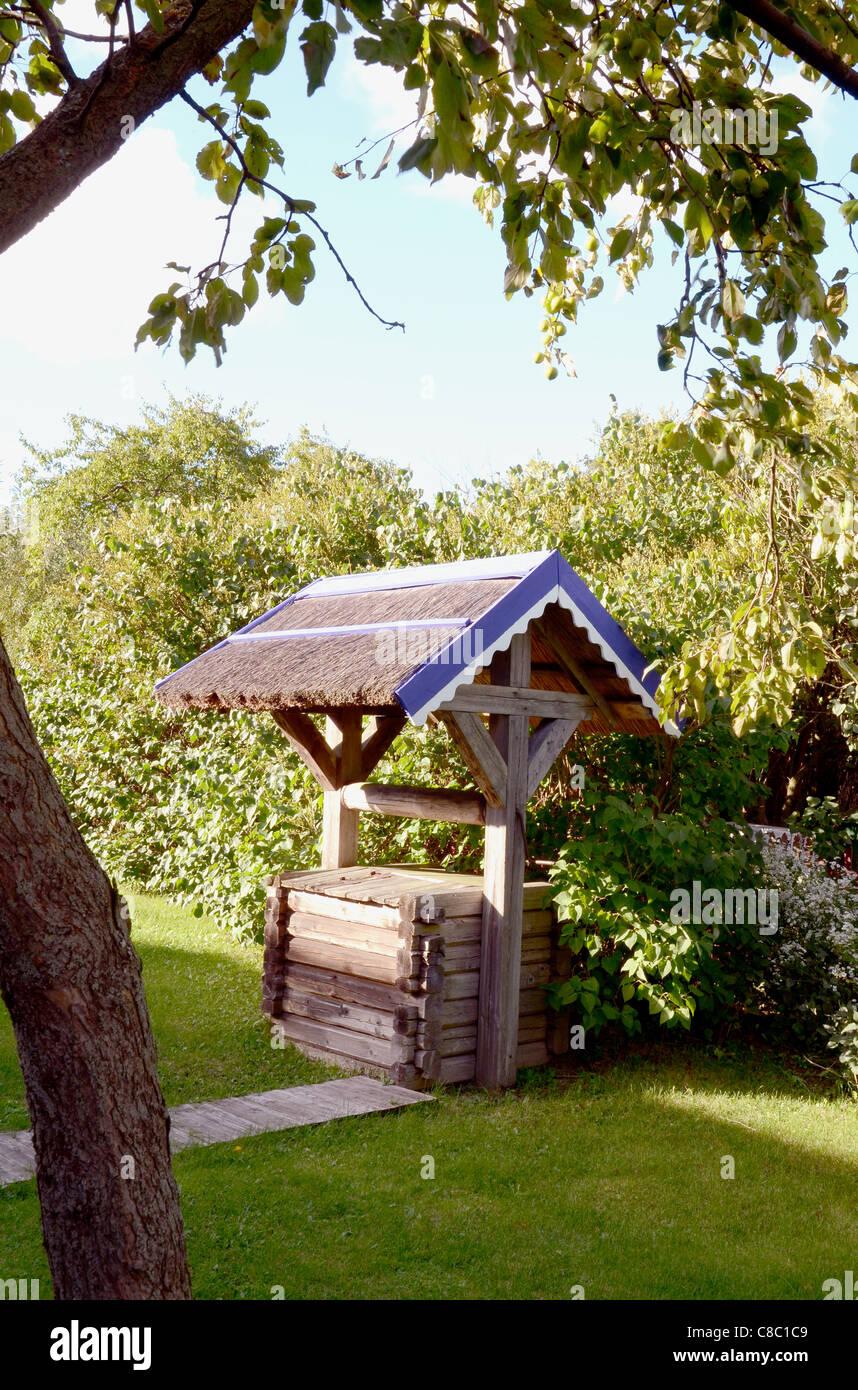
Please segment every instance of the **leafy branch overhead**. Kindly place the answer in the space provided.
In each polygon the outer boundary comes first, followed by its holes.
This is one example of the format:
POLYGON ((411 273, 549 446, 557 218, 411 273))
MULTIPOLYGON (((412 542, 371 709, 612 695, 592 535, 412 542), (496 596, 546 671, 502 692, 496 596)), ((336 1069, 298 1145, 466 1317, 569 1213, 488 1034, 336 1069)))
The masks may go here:
MULTIPOLYGON (((846 413, 858 410, 857 365, 843 352, 849 264, 830 273, 824 256, 831 218, 854 250, 853 227, 858 218, 858 155, 836 183, 822 180, 806 133, 811 107, 784 89, 783 73, 796 68, 811 81, 832 83, 849 112, 858 88, 858 6, 812 0, 786 11, 765 0, 714 4, 528 0, 524 3, 361 0, 95 0, 89 35, 66 31, 56 0, 12 0, 0 9, 0 251, 22 235, 120 147, 124 132, 177 95, 194 107, 205 130, 196 164, 226 209, 215 260, 201 269, 173 267, 178 277, 153 302, 139 335, 166 346, 176 334, 185 360, 206 344, 221 358, 228 334, 265 290, 299 304, 313 279, 319 238, 358 288, 311 203, 279 181, 286 160, 262 95, 292 39, 303 55, 309 97, 324 85, 341 42, 364 64, 393 70, 414 98, 414 121, 384 141, 375 177, 397 164, 435 181, 454 174, 473 180, 475 202, 488 222, 497 222, 508 255, 503 291, 542 297, 540 362, 551 379, 574 368, 563 343, 584 302, 598 296, 615 274, 629 291, 659 257, 677 265, 677 301, 656 330, 659 368, 680 371, 694 407, 687 421, 665 424, 660 445, 724 476, 738 467, 768 481, 769 538, 755 591, 732 616, 733 649, 783 669, 768 620, 779 593, 779 506, 784 496, 810 526, 815 558, 856 553, 849 496, 856 481, 831 439, 812 427, 814 397, 821 385, 837 393, 846 413), (251 244, 234 251, 234 210, 246 193, 268 199, 251 244)), ((690 664, 675 677, 676 698, 693 698, 700 669, 690 664)), ((334 166, 337 177, 364 176, 365 154, 334 166)), ((707 667, 725 680, 731 654, 707 652, 707 667)))

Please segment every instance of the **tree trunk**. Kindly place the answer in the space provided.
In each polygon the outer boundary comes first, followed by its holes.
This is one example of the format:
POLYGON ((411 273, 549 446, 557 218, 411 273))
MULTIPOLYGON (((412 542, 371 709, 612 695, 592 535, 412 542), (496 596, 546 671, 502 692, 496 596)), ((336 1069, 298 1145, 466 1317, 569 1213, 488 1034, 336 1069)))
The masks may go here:
POLYGON ((187 1299, 190 1287, 178 1192, 170 1163, 167 1114, 158 1083, 155 1048, 142 984, 140 963, 131 943, 121 899, 78 833, 36 738, 5 649, 0 641, 0 991, 12 1018, 32 1123, 43 1234, 57 1299, 187 1299))

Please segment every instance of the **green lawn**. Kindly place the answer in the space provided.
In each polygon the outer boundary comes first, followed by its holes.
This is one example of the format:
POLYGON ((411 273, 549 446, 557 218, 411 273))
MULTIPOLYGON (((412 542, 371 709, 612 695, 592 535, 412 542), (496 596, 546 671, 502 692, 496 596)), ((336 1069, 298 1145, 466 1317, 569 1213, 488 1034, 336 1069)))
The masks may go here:
MULTIPOLYGON (((196 1294, 205 1299, 266 1298, 280 1285, 288 1298, 568 1298, 573 1285, 582 1285, 587 1298, 820 1298, 822 1281, 857 1267, 858 1253, 858 1112, 853 1104, 819 1096, 777 1059, 749 1053, 716 1058, 679 1039, 650 1052, 569 1076, 522 1075, 520 1088, 497 1100, 464 1088, 428 1105, 185 1152, 176 1159, 196 1294), (720 1177, 725 1155, 735 1159, 735 1179, 720 1177), (434 1160, 435 1177, 421 1178, 427 1155, 434 1160)), ((322 1079, 337 1074, 294 1053, 271 1050, 258 1006, 261 951, 236 945, 200 921, 158 900, 136 899, 134 937, 143 960, 166 1098, 170 1104, 322 1079)), ((34 1182, 0 1189, 0 1274, 50 1280, 40 1242, 34 1182)), ((27 1123, 9 1022, 0 1016, 0 1128, 27 1123)))

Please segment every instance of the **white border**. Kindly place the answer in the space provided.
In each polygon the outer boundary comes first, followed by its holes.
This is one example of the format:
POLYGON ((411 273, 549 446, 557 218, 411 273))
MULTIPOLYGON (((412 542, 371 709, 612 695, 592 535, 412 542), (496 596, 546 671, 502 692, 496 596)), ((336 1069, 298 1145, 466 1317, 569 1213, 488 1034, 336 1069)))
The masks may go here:
POLYGON ((508 578, 523 578, 551 555, 553 551, 543 551, 510 556, 465 560, 448 563, 408 567, 318 579, 294 595, 295 601, 307 597, 333 596, 354 593, 468 581, 476 579, 508 578))
MULTIPOLYGON (((473 683, 475 674, 489 663, 495 654, 508 648, 514 635, 525 632, 532 621, 540 617, 550 603, 557 602, 572 615, 576 626, 584 629, 592 643, 599 648, 605 660, 611 664, 648 711, 661 723, 658 705, 642 684, 624 664, 597 629, 591 624, 560 584, 556 584, 472 662, 448 682, 442 689, 409 718, 417 728, 424 724, 428 715, 453 697, 460 686, 473 683)), ((670 736, 678 737, 681 731, 671 719, 661 725, 670 736)))

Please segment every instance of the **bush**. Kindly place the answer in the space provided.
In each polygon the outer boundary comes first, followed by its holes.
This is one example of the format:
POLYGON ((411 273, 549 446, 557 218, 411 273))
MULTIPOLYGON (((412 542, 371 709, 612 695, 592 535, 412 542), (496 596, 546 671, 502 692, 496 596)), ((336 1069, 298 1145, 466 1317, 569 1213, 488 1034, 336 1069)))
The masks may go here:
POLYGON ((840 1007, 832 1017, 823 1027, 828 1037, 827 1047, 837 1051, 837 1063, 841 1078, 841 1089, 858 1098, 858 1005, 854 1002, 840 1007))
POLYGON ((798 856, 788 845, 769 840, 762 849, 767 881, 779 894, 779 920, 777 933, 768 939, 770 953, 759 986, 768 1016, 768 1031, 775 1037, 791 1036, 806 1044, 819 1046, 825 1041, 825 1024, 842 1006, 858 1000, 858 888, 853 880, 821 860, 798 856))
POLYGON ((789 828, 812 839, 815 853, 820 858, 826 860, 842 859, 848 850, 854 855, 858 841, 858 811, 844 816, 839 809, 837 799, 831 796, 821 797, 809 796, 802 812, 789 818, 789 828))
POLYGON ((647 1014, 663 1025, 690 1027, 698 1007, 705 1013, 730 1009, 758 970, 763 947, 756 925, 679 921, 677 888, 692 892, 694 882, 721 891, 739 886, 756 889, 763 883, 761 855, 751 836, 726 821, 714 820, 702 825, 681 812, 660 815, 646 802, 590 793, 584 800, 585 828, 581 836, 565 846, 551 874, 563 942, 573 953, 572 977, 551 987, 552 1002, 556 1008, 569 1007, 585 1029, 597 1032, 615 1023, 630 1034, 638 1033, 647 1014))

